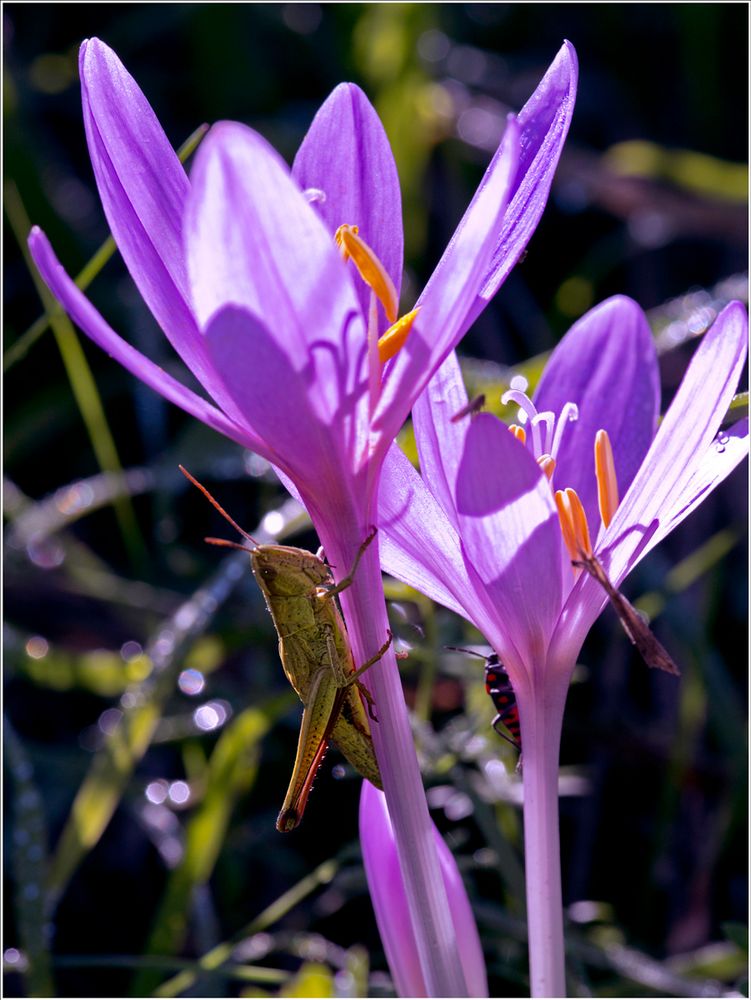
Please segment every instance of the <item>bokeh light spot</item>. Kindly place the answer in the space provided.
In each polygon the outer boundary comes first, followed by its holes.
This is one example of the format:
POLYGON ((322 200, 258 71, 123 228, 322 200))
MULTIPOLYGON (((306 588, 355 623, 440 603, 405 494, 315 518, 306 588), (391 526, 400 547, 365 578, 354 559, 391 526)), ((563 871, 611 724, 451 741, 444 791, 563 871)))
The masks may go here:
POLYGON ((262 530, 273 536, 277 534, 284 526, 284 517, 277 511, 271 511, 263 517, 261 524, 262 530))
POLYGON ((224 705, 218 701, 213 701, 200 706, 194 711, 193 718, 197 727, 205 731, 210 731, 216 729, 226 721, 228 713, 224 705))
POLYGON ((120 654, 123 660, 127 662, 141 655, 143 651, 142 647, 138 642, 130 640, 125 642, 121 647, 120 654))
POLYGON ((563 282, 559 288, 555 300, 556 306, 565 316, 577 317, 584 313, 593 303, 593 290, 591 282, 582 276, 572 276, 563 282))
POLYGON ((170 801, 176 805, 183 805, 188 802, 190 795, 190 787, 187 782, 180 780, 171 783, 169 787, 168 794, 170 801))
POLYGON ((297 33, 304 35, 312 34, 319 27, 322 17, 321 7, 315 3, 290 3, 283 6, 282 17, 286 26, 297 33))
POLYGON ((182 693, 191 696, 195 696, 201 693, 205 686, 205 677, 201 672, 192 668, 181 671, 178 680, 178 685, 182 693))
POLYGON ((163 779, 159 779, 148 784, 145 790, 145 795, 148 800, 154 804, 158 805, 162 804, 166 800, 169 790, 169 784, 163 779))
POLYGON ((46 656, 49 651, 49 644, 46 639, 40 636, 32 636, 26 643, 25 649, 28 656, 36 660, 41 659, 46 656))

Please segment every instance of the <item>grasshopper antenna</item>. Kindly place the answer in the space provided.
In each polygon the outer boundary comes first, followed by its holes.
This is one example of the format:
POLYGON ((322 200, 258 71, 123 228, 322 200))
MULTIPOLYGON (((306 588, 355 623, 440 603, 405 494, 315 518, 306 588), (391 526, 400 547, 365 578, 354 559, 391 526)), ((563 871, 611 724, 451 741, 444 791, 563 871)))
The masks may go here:
MULTIPOLYGON (((203 485, 199 482, 180 464, 178 467, 185 477, 196 487, 200 490, 212 505, 235 529, 240 535, 252 543, 253 547, 257 547, 258 543, 250 534, 240 527, 203 485)), ((250 551, 246 546, 223 539, 213 538, 207 538, 206 541, 212 544, 241 549, 245 551, 250 551)))
POLYGON ((255 551, 255 547, 251 547, 225 539, 214 537, 205 537, 204 542, 217 546, 232 548, 246 552, 251 552, 255 551))

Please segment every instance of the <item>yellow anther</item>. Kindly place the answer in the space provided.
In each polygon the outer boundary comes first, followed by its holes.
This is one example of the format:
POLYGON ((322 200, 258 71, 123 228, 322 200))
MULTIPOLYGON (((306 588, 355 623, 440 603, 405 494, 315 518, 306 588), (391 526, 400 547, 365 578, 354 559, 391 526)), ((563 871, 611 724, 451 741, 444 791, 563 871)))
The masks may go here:
POLYGON ((522 426, 515 424, 511 424, 509 427, 510 432, 523 444, 526 444, 526 430, 522 426))
POLYGON ((382 305, 389 323, 395 324, 398 313, 398 297, 393 281, 373 250, 359 235, 359 226, 345 224, 338 227, 335 236, 335 240, 344 260, 351 259, 356 267, 362 279, 373 291, 382 305))
POLYGON ((608 527, 619 504, 619 496, 612 447, 607 432, 602 429, 597 432, 594 446, 595 470, 598 492, 598 503, 602 521, 604 526, 608 527))
POLYGON ((551 481, 554 473, 556 463, 554 458, 548 454, 544 454, 537 461, 539 466, 547 477, 549 481, 551 481))
POLYGON ((585 511, 575 490, 568 487, 565 491, 557 490, 554 495, 559 517, 563 538, 572 560, 580 560, 583 556, 588 557, 593 555, 585 511))
POLYGON ((347 245, 347 241, 350 237, 359 235, 359 226, 344 224, 339 226, 334 235, 335 241, 340 251, 343 260, 346 262, 350 255, 347 245))
POLYGON ((563 539, 570 556, 573 558, 579 559, 579 555, 576 549, 574 530, 565 492, 557 489, 554 493, 554 498, 558 512, 560 525, 563 539))
POLYGON ((417 307, 394 322, 378 341, 379 358, 382 365, 395 356, 404 345, 421 307, 417 307))

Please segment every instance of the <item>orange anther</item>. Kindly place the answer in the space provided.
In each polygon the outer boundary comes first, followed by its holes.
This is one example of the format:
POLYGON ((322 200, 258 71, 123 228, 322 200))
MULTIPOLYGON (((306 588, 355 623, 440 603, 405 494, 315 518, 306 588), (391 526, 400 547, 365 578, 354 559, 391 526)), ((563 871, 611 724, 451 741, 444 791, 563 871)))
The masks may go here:
POLYGON ((592 556, 592 550, 586 514, 576 491, 568 487, 565 491, 559 490, 555 491, 554 497, 558 511, 563 538, 572 560, 580 560, 585 556, 592 556))
POLYGON ((351 259, 356 267, 363 281, 373 290, 383 307, 389 323, 395 324, 398 313, 398 297, 392 279, 373 250, 359 235, 359 226, 345 224, 336 229, 335 240, 344 260, 351 259))
POLYGON ((417 307, 397 320, 383 335, 378 341, 378 351, 381 364, 385 364, 389 360, 395 356, 404 345, 421 307, 417 307))
POLYGON ((619 495, 612 448, 607 432, 602 429, 597 431, 594 448, 595 470, 598 492, 598 504, 603 524, 607 529, 619 504, 619 495))

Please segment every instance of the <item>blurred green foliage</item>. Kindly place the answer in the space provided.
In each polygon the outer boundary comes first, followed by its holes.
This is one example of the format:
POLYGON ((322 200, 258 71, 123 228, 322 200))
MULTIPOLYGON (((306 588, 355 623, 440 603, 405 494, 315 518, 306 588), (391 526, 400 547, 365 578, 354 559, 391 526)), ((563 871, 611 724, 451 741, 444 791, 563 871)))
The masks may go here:
MULTIPOLYGON (((742 5, 567 5, 497 4, 11 5, 3 7, 6 195, 5 347, 6 679, 6 995, 391 995, 392 989, 369 904, 356 837, 357 784, 338 760, 323 768, 302 828, 284 838, 273 827, 294 754, 299 710, 278 666, 275 635, 242 555, 224 561, 200 542, 217 524, 204 500, 187 492, 178 461, 200 477, 243 524, 251 526, 285 499, 268 467, 172 409, 81 339, 34 281, 22 248, 29 219, 46 229, 61 259, 119 332, 183 378, 111 247, 87 158, 78 95, 76 52, 82 38, 97 34, 114 47, 143 88, 176 146, 205 122, 234 117, 258 128, 290 159, 319 103, 340 79, 354 79, 370 94, 392 141, 402 183, 407 271, 404 296, 410 303, 444 247, 500 137, 506 113, 521 106, 566 36, 578 49, 581 74, 576 116, 548 208, 526 256, 462 346, 469 393, 484 393, 493 412, 513 373, 537 382, 545 357, 573 319, 608 294, 625 291, 650 310, 669 401, 696 340, 725 300, 746 293, 747 19, 742 5)), ((592 632, 572 685, 562 747, 561 814, 570 988, 573 995, 722 995, 744 989, 747 840, 745 479, 736 474, 645 563, 628 587, 684 669, 680 685, 642 669, 608 611, 592 632)), ((480 927, 494 996, 527 993, 521 830, 514 754, 489 728, 492 711, 477 664, 444 649, 483 638, 400 583, 387 582, 393 628, 410 655, 402 669, 433 814, 459 861, 480 927)), ((747 394, 735 404, 734 420, 748 411, 747 394)))

